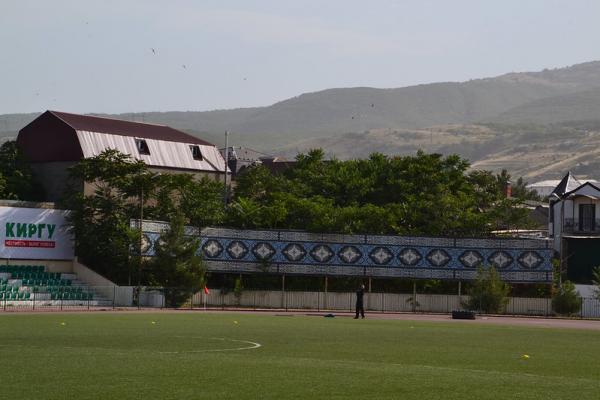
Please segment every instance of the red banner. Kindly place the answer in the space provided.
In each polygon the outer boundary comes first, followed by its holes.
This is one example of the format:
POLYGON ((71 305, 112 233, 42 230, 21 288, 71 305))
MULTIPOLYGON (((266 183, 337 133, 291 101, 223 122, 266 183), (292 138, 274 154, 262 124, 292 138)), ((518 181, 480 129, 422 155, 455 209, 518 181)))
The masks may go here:
POLYGON ((5 240, 5 247, 16 247, 39 248, 55 248, 57 242, 53 241, 45 241, 23 240, 5 240))

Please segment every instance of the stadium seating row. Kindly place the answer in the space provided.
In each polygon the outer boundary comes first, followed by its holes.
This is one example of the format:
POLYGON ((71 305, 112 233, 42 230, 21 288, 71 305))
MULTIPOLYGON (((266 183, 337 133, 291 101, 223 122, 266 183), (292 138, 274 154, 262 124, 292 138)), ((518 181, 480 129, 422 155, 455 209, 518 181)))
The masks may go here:
POLYGON ((39 273, 44 272, 44 266, 38 265, 0 265, 0 273, 11 273, 15 272, 15 273, 19 272, 26 273, 39 273))
POLYGON ((52 294, 51 292, 51 299, 54 300, 92 300, 93 298, 93 293, 87 292, 70 292, 72 293, 66 292, 61 293, 57 292, 53 292, 52 294))
POLYGON ((23 279, 22 282, 23 285, 31 286, 35 285, 36 286, 70 286, 71 284, 71 280, 61 279, 23 279))
POLYGON ((0 292, 0 300, 25 300, 29 299, 31 295, 30 294, 29 292, 6 292, 4 293, 0 292))
POLYGON ((0 285, 0 292, 18 292, 19 290, 20 289, 16 286, 9 285, 5 284, 1 284, 3 285, 0 285))
POLYGON ((9 273, 12 279, 19 279, 22 283, 23 289, 16 285, 8 285, 8 279, 0 278, 0 300, 30 300, 32 297, 32 293, 49 293, 52 300, 92 300, 94 297, 93 293, 84 291, 82 287, 72 285, 71 279, 61 279, 61 273, 51 272, 45 272, 45 267, 37 265, 0 265, 0 273, 9 273))

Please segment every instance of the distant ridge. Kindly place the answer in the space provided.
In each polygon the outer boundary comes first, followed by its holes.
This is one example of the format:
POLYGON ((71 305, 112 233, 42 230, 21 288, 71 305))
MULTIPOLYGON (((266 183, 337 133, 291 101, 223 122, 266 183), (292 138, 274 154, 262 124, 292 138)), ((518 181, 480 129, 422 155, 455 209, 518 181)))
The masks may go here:
MULTIPOLYGON (((567 67, 533 72, 509 73, 491 78, 477 79, 459 83, 448 82, 427 84, 393 89, 379 89, 363 87, 330 89, 301 95, 264 107, 198 112, 156 112, 110 115, 111 117, 162 124, 185 131, 220 146, 226 129, 231 132, 230 143, 249 146, 258 150, 276 154, 284 151, 288 157, 296 151, 324 145, 327 151, 341 158, 367 156, 370 151, 413 151, 419 147, 437 151, 458 151, 475 162, 485 160, 490 153, 509 148, 517 143, 500 143, 509 136, 518 134, 518 146, 526 145, 529 137, 537 135, 542 131, 551 134, 559 132, 559 140, 569 140, 564 136, 580 130, 594 130, 600 118, 600 61, 592 61, 567 67), (525 124, 543 125, 529 131, 524 128, 525 124)), ((0 136, 14 136, 19 129, 38 114, 0 115, 0 136)))

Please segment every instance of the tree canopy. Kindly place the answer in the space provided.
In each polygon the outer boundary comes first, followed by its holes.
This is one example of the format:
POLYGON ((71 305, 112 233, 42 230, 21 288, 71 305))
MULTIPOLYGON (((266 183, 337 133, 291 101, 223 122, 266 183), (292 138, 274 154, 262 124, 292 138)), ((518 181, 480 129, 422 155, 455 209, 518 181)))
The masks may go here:
MULTIPOLYGON (((130 219, 139 219, 143 212, 144 219, 171 221, 177 215, 182 219, 183 223, 197 226, 216 225, 223 220, 222 185, 207 179, 196 180, 191 175, 167 174, 158 174, 149 170, 145 163, 113 150, 106 150, 98 156, 82 160, 70 170, 71 178, 92 184, 93 191, 87 195, 74 189, 67 198, 65 206, 72 211, 70 218, 75 239, 76 254, 88 265, 118 283, 128 283, 137 282, 139 256, 135 255, 135 249, 139 248, 139 230, 130 227, 130 219)), ((156 283, 160 279, 155 277, 152 282, 156 283)))
POLYGON ((376 154, 365 160, 324 160, 323 150, 314 150, 299 155, 295 164, 281 174, 273 174, 262 165, 253 166, 238 178, 235 194, 226 216, 227 224, 243 228, 264 228, 301 229, 322 232, 450 236, 465 236, 486 235, 494 230, 527 226, 529 212, 519 205, 530 193, 520 189, 518 197, 506 198, 505 186, 510 177, 505 171, 497 175, 487 171, 470 171, 468 162, 456 155, 446 156, 418 152, 414 156, 394 157, 376 154))
MULTIPOLYGON (((85 159, 71 169, 71 177, 92 184, 93 192, 86 194, 74 191, 67 202, 76 239, 76 253, 88 264, 119 283, 136 282, 139 259, 131 250, 139 247, 139 231, 130 227, 130 219, 139 219, 143 211, 144 219, 173 221, 198 227, 225 226, 247 229, 290 229, 349 234, 388 234, 461 237, 488 235, 494 230, 526 226, 528 211, 519 205, 523 198, 505 198, 505 183, 511 178, 506 172, 496 175, 487 171, 471 171, 467 161, 455 155, 449 156, 419 152, 412 156, 392 157, 376 154, 365 160, 325 160, 322 149, 298 155, 296 163, 282 173, 273 173, 259 164, 238 177, 231 202, 224 208, 222 183, 207 179, 197 179, 188 174, 160 174, 150 171, 146 165, 114 150, 108 150, 96 157, 85 159)), ((144 280, 159 283, 161 275, 147 275, 144 280)), ((171 275, 169 282, 178 280, 171 275)))
POLYGON ((16 141, 6 141, 0 147, 0 198, 14 200, 18 200, 39 201, 43 199, 44 194, 41 186, 34 177, 30 166, 25 159, 18 147, 16 141))

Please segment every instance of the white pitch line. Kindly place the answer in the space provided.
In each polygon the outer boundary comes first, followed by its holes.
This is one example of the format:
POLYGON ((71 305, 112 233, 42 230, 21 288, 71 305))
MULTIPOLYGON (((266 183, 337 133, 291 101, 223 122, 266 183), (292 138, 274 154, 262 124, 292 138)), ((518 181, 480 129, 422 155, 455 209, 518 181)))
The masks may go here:
POLYGON ((221 352, 234 351, 239 351, 255 349, 263 346, 259 343, 250 341, 224 338, 210 338, 194 337, 178 336, 174 336, 178 338, 197 339, 205 339, 225 341, 241 343, 249 344, 250 346, 239 347, 235 348, 215 349, 196 350, 167 352, 156 352, 162 354, 171 354, 194 353, 221 352))

